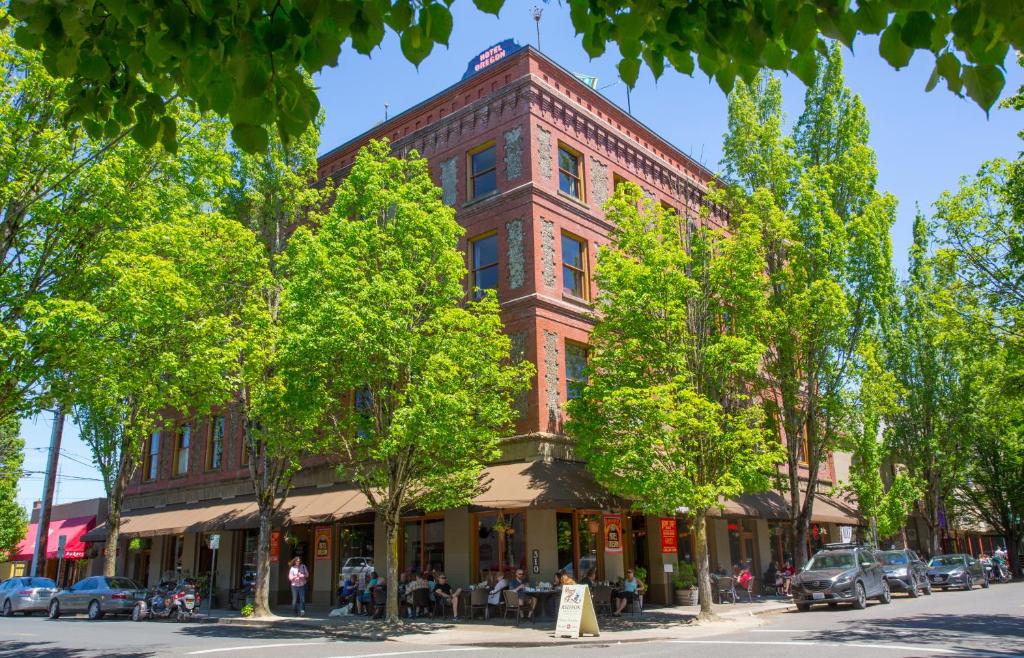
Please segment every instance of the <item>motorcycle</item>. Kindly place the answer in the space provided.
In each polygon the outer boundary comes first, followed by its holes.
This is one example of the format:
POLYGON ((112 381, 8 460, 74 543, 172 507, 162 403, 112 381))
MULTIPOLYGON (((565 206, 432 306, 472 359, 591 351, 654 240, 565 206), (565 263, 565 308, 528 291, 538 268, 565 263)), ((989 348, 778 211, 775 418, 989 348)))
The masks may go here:
POLYGON ((137 602, 132 612, 132 621, 141 621, 147 619, 165 619, 173 617, 180 622, 191 619, 200 606, 200 596, 197 591, 197 585, 195 579, 183 579, 177 582, 171 581, 162 582, 143 600, 137 602))
POLYGON ((1009 569, 990 559, 982 560, 985 568, 989 582, 1006 583, 1011 582, 1012 578, 1009 569))

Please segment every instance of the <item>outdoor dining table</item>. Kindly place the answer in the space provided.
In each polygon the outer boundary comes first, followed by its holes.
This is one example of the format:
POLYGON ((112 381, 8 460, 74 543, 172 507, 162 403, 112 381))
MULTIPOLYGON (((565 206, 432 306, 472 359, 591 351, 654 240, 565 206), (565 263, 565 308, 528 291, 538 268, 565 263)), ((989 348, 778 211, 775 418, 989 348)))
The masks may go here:
POLYGON ((529 588, 522 590, 527 594, 535 597, 539 600, 534 614, 538 617, 552 617, 556 615, 561 592, 561 587, 557 588, 543 589, 529 588))

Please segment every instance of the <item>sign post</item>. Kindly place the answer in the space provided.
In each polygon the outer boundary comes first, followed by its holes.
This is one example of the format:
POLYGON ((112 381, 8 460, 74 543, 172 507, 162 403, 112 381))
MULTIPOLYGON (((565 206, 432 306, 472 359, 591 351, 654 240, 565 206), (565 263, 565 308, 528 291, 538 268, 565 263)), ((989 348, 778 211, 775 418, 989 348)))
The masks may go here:
POLYGON ((599 636, 599 629, 595 610, 589 587, 585 585, 563 585, 561 595, 558 615, 556 625, 556 637, 564 637, 577 638, 584 634, 599 636))
POLYGON ((58 539, 57 554, 59 562, 58 563, 57 577, 56 581, 59 585, 61 582, 63 568, 63 564, 66 554, 66 547, 67 535, 59 535, 58 539))
POLYGON ((212 603, 214 587, 215 569, 217 553, 219 546, 220 534, 213 534, 209 536, 209 546, 212 551, 211 562, 211 566, 208 583, 208 589, 207 594, 208 600, 207 607, 208 615, 212 608, 212 603))

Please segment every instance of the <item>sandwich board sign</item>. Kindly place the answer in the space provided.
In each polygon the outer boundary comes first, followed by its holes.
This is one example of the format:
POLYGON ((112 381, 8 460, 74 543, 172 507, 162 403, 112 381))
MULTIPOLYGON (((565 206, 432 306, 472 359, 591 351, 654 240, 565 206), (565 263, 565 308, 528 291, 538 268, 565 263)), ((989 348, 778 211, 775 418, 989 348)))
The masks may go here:
POLYGON ((599 629, 595 610, 589 587, 585 585, 563 585, 561 595, 556 627, 556 637, 564 637, 577 638, 585 634, 599 637, 599 629))

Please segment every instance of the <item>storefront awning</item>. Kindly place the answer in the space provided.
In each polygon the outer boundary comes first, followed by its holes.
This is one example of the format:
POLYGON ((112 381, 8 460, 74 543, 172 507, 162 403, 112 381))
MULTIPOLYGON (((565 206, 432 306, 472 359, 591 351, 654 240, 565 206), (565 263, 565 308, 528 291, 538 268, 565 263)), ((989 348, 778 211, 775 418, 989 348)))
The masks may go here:
POLYGON ((843 525, 859 525, 861 521, 854 502, 842 497, 833 497, 817 494, 812 511, 811 520, 816 523, 833 523, 843 525))
POLYGON ((785 520, 789 518, 789 505, 783 494, 777 491, 744 494, 736 498, 725 500, 721 515, 734 515, 756 517, 768 520, 785 520))
MULTIPOLYGON (((258 527, 258 507, 252 498, 230 501, 210 501, 192 504, 130 510, 122 516, 121 535, 127 537, 149 537, 163 535, 254 528, 258 527)), ((295 525, 330 522, 369 511, 369 505, 364 495, 353 489, 320 490, 293 492, 286 500, 274 520, 274 525, 295 525)), ((108 533, 104 525, 87 534, 86 541, 105 541, 108 533)))
POLYGON ((536 461, 527 463, 495 464, 484 471, 483 480, 488 489, 473 499, 472 504, 476 508, 497 509, 520 508, 613 509, 628 507, 630 503, 612 495, 598 484, 583 464, 572 462, 551 462, 536 461))
MULTIPOLYGON (((45 548, 45 555, 47 559, 58 559, 59 536, 65 536, 65 559, 80 559, 84 557, 86 548, 82 538, 95 525, 96 519, 95 515, 75 518, 51 520, 48 527, 48 535, 45 548)), ((20 543, 11 561, 32 561, 38 527, 38 523, 31 523, 28 528, 26 536, 20 543)))

